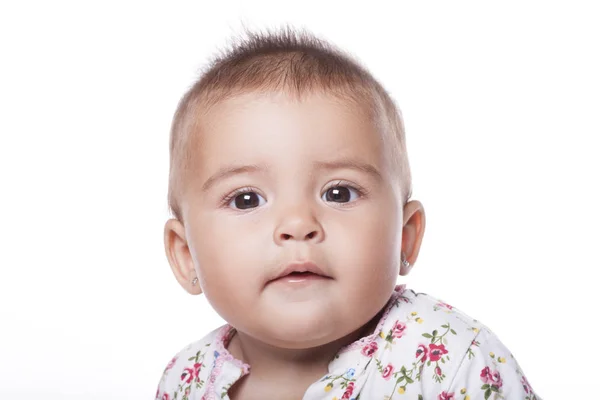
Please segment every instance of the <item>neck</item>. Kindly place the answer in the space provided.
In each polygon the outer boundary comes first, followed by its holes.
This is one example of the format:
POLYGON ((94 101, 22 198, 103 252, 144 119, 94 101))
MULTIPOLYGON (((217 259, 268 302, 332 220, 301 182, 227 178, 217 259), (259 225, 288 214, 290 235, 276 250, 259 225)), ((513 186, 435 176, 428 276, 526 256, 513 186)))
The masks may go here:
POLYGON ((347 335, 334 341, 316 347, 299 349, 280 348, 268 344, 237 330, 228 347, 228 351, 236 358, 243 361, 251 366, 252 375, 282 376, 289 375, 297 378, 299 374, 306 375, 313 375, 314 380, 327 373, 329 364, 341 348, 363 337, 373 333, 379 321, 381 312, 366 324, 347 335))

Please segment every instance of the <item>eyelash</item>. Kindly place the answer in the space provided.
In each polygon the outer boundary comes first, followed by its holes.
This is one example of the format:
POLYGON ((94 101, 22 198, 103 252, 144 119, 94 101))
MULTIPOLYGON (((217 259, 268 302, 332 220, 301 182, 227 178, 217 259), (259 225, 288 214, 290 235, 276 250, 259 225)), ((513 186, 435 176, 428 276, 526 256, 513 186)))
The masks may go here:
MULTIPOLYGON (((351 183, 347 181, 341 180, 340 180, 335 183, 333 183, 327 186, 324 190, 323 194, 321 194, 321 196, 329 190, 329 189, 337 187, 345 187, 355 190, 358 195, 358 199, 364 198, 368 193, 368 191, 364 188, 359 185, 351 183)), ((338 203, 339 205, 343 207, 344 205, 349 203, 338 203)))
POLYGON ((222 199, 221 204, 223 207, 227 207, 231 201, 237 197, 238 196, 245 193, 256 192, 255 188, 249 187, 245 187, 238 189, 231 193, 231 194, 227 195, 222 199))
MULTIPOLYGON (((329 189, 337 187, 346 187, 355 190, 358 195, 359 200, 364 197, 369 193, 366 189, 360 186, 343 180, 340 180, 327 186, 321 196, 329 190, 329 189)), ((243 187, 225 196, 221 201, 221 207, 228 207, 229 203, 238 196, 245 193, 256 192, 258 191, 251 187, 243 187)), ((349 203, 339 203, 342 208, 344 205, 349 203)), ((245 210, 239 210, 242 211, 247 211, 245 210)))

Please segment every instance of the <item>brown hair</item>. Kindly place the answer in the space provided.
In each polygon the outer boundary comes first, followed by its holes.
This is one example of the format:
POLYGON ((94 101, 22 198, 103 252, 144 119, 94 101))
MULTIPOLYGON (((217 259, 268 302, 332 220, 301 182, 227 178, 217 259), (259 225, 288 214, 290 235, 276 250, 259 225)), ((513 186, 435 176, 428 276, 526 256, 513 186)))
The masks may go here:
POLYGON ((403 195, 403 205, 411 196, 411 177, 406 150, 404 128, 400 112, 387 92, 366 69, 350 56, 323 40, 303 30, 297 31, 288 26, 277 31, 255 32, 245 31, 246 35, 212 60, 180 101, 172 121, 170 141, 170 167, 168 197, 168 204, 171 212, 178 220, 182 221, 179 199, 184 192, 187 171, 191 170, 194 157, 194 150, 198 135, 198 122, 215 104, 234 96, 249 92, 283 91, 299 99, 312 92, 319 91, 332 95, 345 102, 352 102, 367 108, 368 115, 385 133, 384 140, 390 137, 394 140, 388 141, 403 195))

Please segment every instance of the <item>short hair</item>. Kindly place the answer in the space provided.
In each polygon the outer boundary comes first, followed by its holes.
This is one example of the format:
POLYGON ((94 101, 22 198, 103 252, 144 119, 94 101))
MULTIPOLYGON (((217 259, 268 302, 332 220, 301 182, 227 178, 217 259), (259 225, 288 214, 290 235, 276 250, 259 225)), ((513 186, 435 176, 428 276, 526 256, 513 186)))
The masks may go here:
POLYGON ((194 150, 199 134, 198 122, 215 105, 231 97, 251 92, 281 91, 300 99, 305 95, 319 91, 336 97, 346 103, 350 102, 366 108, 367 114, 384 133, 384 144, 391 152, 391 157, 401 189, 403 205, 411 198, 412 190, 411 176, 406 149, 404 126, 401 113, 388 93, 376 79, 356 60, 330 43, 302 29, 297 30, 288 27, 264 32, 244 30, 245 34, 233 40, 230 47, 213 58, 207 65, 196 81, 180 100, 172 121, 170 136, 170 165, 168 195, 168 205, 173 216, 183 222, 179 199, 185 192, 186 178, 194 163, 194 150))

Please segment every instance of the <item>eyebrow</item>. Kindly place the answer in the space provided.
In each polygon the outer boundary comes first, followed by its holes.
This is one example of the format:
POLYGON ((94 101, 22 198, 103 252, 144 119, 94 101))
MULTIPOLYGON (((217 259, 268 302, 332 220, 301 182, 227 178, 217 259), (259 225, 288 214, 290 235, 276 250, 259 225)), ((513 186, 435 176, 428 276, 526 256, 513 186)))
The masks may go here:
POLYGON ((383 179, 380 173, 375 167, 368 163, 363 162, 358 160, 347 158, 342 159, 329 162, 316 162, 313 164, 316 169, 334 170, 341 169, 350 169, 365 173, 369 175, 378 180, 383 179))
POLYGON ((251 164, 253 165, 233 166, 227 166, 220 169, 214 174, 209 178, 205 182, 202 187, 202 191, 207 191, 217 182, 231 176, 240 174, 244 173, 259 172, 265 171, 267 169, 265 165, 251 164))
MULTIPOLYGON (((327 170, 350 169, 365 173, 380 181, 383 177, 376 168, 370 164, 354 159, 345 158, 339 160, 324 162, 322 161, 313 163, 313 168, 316 169, 327 170)), ((205 181, 202 187, 202 191, 208 191, 215 183, 228 177, 240 174, 247 173, 264 172, 268 170, 268 166, 264 164, 237 165, 223 167, 205 181)))

